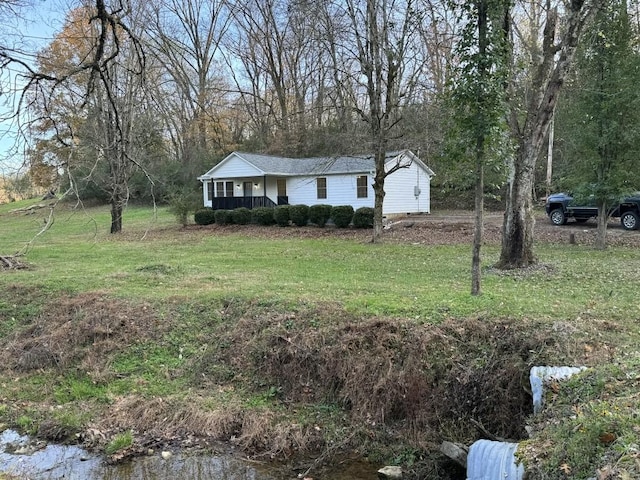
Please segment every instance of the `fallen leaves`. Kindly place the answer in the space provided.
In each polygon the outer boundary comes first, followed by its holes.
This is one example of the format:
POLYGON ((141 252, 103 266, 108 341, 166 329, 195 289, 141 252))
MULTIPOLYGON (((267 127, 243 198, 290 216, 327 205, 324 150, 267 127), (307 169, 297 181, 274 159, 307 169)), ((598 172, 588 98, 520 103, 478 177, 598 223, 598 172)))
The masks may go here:
POLYGON ((565 475, 569 475, 570 474, 572 470, 570 466, 566 463, 563 463, 559 468, 565 475))
POLYGON ((603 432, 603 433, 599 435, 599 440, 601 443, 606 445, 610 444, 615 441, 617 437, 614 433, 610 432, 603 432))

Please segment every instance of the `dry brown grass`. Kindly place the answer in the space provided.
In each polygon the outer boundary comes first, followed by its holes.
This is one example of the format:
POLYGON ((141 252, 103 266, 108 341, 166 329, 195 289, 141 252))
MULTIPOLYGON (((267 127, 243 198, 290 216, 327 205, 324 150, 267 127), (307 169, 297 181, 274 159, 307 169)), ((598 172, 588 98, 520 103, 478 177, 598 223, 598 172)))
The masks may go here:
POLYGON ((99 292, 92 292, 71 296, 61 297, 49 303, 43 312, 3 341, 4 347, 0 352, 0 362, 7 367, 18 372, 28 372, 44 368, 57 368, 63 370, 75 365, 95 379, 101 379, 105 374, 110 353, 121 350, 132 343, 158 337, 161 333, 164 327, 150 307, 144 304, 132 305, 99 292))
POLYGON ((285 418, 278 418, 275 412, 267 408, 257 409, 247 408, 237 404, 227 404, 211 410, 203 404, 203 398, 194 395, 187 398, 151 399, 135 396, 122 397, 110 408, 109 415, 96 424, 96 428, 103 432, 108 432, 102 439, 102 443, 114 433, 129 430, 137 432, 136 439, 137 447, 141 450, 159 445, 175 444, 180 445, 186 441, 192 445, 212 439, 237 446, 241 451, 256 456, 272 458, 283 458, 306 451, 317 451, 324 444, 320 433, 312 427, 293 423, 285 418))
POLYGON ((252 378, 260 378, 265 384, 278 386, 279 398, 287 404, 337 404, 348 410, 353 421, 364 426, 386 425, 404 430, 405 434, 435 440, 440 436, 471 441, 477 438, 479 425, 500 438, 524 439, 525 418, 532 412, 531 397, 528 391, 528 372, 531 366, 550 364, 597 363, 606 359, 607 345, 593 345, 586 350, 583 340, 594 331, 578 334, 571 325, 556 325, 550 329, 545 323, 528 320, 451 319, 437 326, 398 319, 383 318, 365 319, 352 317, 335 306, 324 306, 324 311, 297 312, 294 317, 299 322, 306 314, 316 317, 317 328, 297 329, 291 326, 292 313, 274 312, 257 315, 249 306, 245 312, 229 312, 237 319, 233 327, 219 333, 218 341, 231 346, 194 361, 192 367, 197 379, 213 363, 224 363, 244 375, 251 371, 252 378))
POLYGON ((137 396, 129 396, 119 399, 110 410, 110 418, 105 420, 104 424, 110 427, 122 430, 132 428, 142 432, 147 436, 168 439, 174 439, 191 435, 202 437, 229 438, 238 432, 239 428, 238 418, 242 416, 240 409, 229 405, 213 411, 207 411, 196 398, 182 399, 145 398, 137 396))
MULTIPOLYGON (((347 312, 339 304, 299 304, 289 311, 284 305, 231 301, 218 307, 221 318, 200 327, 196 344, 208 347, 187 358, 171 375, 185 379, 187 391, 155 396, 132 393, 111 399, 80 435, 87 445, 104 446, 114 434, 132 430, 136 442, 126 455, 135 455, 160 445, 190 445, 218 441, 230 442, 243 452, 267 458, 285 458, 295 454, 326 452, 338 445, 340 449, 359 448, 368 443, 413 445, 424 452, 443 439, 469 443, 488 432, 498 437, 523 439, 525 420, 532 410, 527 373, 532 365, 595 364, 611 361, 614 348, 608 339, 617 337, 623 327, 613 322, 589 318, 574 324, 520 319, 450 318, 437 325, 396 318, 364 318, 347 312), (322 417, 320 406, 339 412, 339 418, 322 417)), ((150 305, 129 303, 97 291, 49 300, 42 313, 25 322, 1 342, 0 361, 20 377, 46 369, 56 372, 83 371, 98 383, 113 380, 112 359, 135 343, 158 339, 177 326, 161 320, 150 305)), ((44 418, 38 435, 52 439, 65 438, 75 431, 63 423, 44 418)), ((16 298, 33 293, 16 287, 9 293, 16 298)))

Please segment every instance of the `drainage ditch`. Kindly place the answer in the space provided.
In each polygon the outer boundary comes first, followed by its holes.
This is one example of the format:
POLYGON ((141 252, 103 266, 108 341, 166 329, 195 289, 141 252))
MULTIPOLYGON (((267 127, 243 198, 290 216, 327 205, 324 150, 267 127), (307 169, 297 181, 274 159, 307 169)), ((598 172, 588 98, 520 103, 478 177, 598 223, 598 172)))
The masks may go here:
MULTIPOLYGON (((516 454, 519 444, 512 442, 501 442, 482 439, 475 442, 470 448, 466 459, 467 469, 466 480, 522 480, 525 473, 524 466, 518 461, 516 454)), ((547 382, 564 380, 582 371, 586 367, 558 367, 540 366, 531 368, 530 379, 533 401, 534 414, 540 413, 543 406, 544 392, 544 386, 547 382)))

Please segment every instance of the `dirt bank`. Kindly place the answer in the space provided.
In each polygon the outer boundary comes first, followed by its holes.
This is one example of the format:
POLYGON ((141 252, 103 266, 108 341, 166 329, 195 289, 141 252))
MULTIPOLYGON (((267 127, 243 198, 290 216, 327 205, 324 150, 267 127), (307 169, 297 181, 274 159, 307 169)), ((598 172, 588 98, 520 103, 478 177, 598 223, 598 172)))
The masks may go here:
MULTIPOLYGON (((53 299, 26 326, 1 340, 0 361, 3 365, 3 403, 10 397, 24 400, 4 405, 3 418, 48 441, 79 441, 89 448, 102 450, 123 432, 134 432, 132 443, 111 456, 114 461, 162 448, 213 448, 239 452, 260 460, 287 460, 309 467, 315 463, 302 457, 321 458, 317 466, 344 452, 367 456, 375 463, 391 458, 412 466, 415 478, 457 479, 459 474, 436 451, 442 439, 469 443, 488 432, 501 438, 523 439, 525 420, 532 410, 527 374, 533 364, 596 364, 613 351, 602 333, 608 323, 592 320, 582 325, 557 322, 552 329, 538 321, 482 318, 450 319, 437 326, 396 318, 361 318, 344 311, 340 304, 302 305, 284 310, 281 305, 235 302, 203 306, 223 313, 215 323, 200 323, 198 332, 182 332, 178 312, 159 312, 149 305, 126 302, 96 292, 53 299), (163 359, 158 373, 150 364, 171 338, 181 346, 185 358, 179 362, 174 357, 163 359), (165 375, 157 395, 138 394, 134 382, 156 382, 155 375, 165 375), (24 399, 33 382, 44 386, 48 393, 41 398, 24 399), (128 368, 132 350, 149 359, 128 368), (149 368, 149 373, 138 377, 131 368, 149 368)), ((15 298, 38 293, 15 288, 15 298)))

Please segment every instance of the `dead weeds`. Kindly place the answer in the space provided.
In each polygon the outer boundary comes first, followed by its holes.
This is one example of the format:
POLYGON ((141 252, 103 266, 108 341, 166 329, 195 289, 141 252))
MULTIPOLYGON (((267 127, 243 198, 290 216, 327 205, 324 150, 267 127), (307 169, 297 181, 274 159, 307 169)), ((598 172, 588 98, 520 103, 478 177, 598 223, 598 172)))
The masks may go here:
POLYGON ((40 369, 55 368, 61 370, 76 368, 87 373, 95 380, 104 377, 111 353, 125 349, 130 344, 158 337, 164 328, 152 309, 146 304, 133 304, 113 298, 98 292, 91 292, 61 297, 49 302, 40 315, 27 321, 24 326, 2 341, 0 352, 0 362, 9 369, 24 373, 40 369))
POLYGON ((534 365, 573 363, 574 359, 589 360, 584 355, 584 344, 573 329, 550 328, 543 323, 530 320, 488 319, 449 319, 440 325, 420 324, 402 319, 353 317, 332 304, 286 313, 238 306, 226 313, 235 319, 222 324, 215 337, 221 348, 210 348, 207 354, 193 360, 190 370, 195 385, 206 386, 216 365, 228 365, 226 381, 233 382, 235 378, 254 379, 256 389, 271 387, 284 404, 332 404, 348 411, 352 420, 369 427, 390 426, 432 441, 441 437, 467 442, 477 438, 477 424, 501 438, 523 438, 525 419, 532 411, 527 372, 534 365), (315 317, 314 328, 301 327, 307 315, 315 317))

